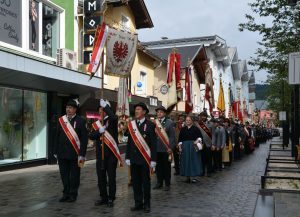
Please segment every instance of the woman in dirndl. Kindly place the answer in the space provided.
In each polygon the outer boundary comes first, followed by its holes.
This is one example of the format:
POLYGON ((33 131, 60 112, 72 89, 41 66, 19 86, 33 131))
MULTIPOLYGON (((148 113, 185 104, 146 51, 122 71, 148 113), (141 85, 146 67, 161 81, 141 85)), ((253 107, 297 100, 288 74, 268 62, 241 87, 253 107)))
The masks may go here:
POLYGON ((191 180, 191 177, 201 176, 203 174, 203 170, 201 158, 202 142, 202 135, 200 129, 193 125, 193 121, 191 117, 187 115, 186 120, 186 126, 181 129, 178 140, 179 144, 178 144, 181 154, 180 175, 187 177, 186 182, 189 183, 193 183, 197 181, 195 179, 191 180))

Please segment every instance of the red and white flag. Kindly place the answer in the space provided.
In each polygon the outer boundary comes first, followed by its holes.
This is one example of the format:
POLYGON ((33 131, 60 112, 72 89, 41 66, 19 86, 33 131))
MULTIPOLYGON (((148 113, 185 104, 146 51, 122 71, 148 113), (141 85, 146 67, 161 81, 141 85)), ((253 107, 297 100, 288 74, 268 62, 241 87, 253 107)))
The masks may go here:
POLYGON ((176 52, 169 54, 168 61, 167 74, 168 94, 167 106, 168 108, 169 109, 176 105, 178 102, 180 98, 179 92, 181 89, 180 76, 181 56, 179 53, 174 53, 176 52))
POLYGON ((119 81, 118 99, 117 104, 117 108, 116 112, 117 116, 122 117, 124 117, 125 115, 126 118, 130 116, 129 109, 129 104, 127 82, 127 78, 123 78, 121 77, 119 81))
POLYGON ((95 35, 94 45, 91 62, 90 63, 88 68, 88 72, 92 73, 91 74, 90 80, 92 78, 97 71, 100 65, 101 61, 102 54, 104 49, 108 34, 108 26, 103 22, 101 26, 99 25, 97 28, 95 35))
POLYGON ((190 67, 186 67, 185 76, 185 92, 186 96, 185 107, 185 113, 188 114, 193 111, 193 107, 192 90, 192 76, 191 69, 190 67))
POLYGON ((205 85, 206 83, 205 92, 205 99, 208 101, 209 105, 210 114, 212 114, 214 106, 215 106, 214 101, 214 93, 213 86, 214 84, 212 75, 212 71, 210 67, 208 67, 205 73, 205 85))

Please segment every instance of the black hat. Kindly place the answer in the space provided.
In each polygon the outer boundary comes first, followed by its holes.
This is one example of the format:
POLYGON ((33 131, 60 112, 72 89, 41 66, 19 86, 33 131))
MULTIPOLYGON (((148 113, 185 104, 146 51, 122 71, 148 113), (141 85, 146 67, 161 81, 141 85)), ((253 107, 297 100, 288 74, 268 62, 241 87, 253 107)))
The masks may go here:
POLYGON ((146 110, 146 114, 150 113, 149 112, 149 110, 145 103, 141 102, 138 103, 134 105, 134 109, 136 109, 136 107, 141 107, 145 112, 146 110))
POLYGON ((208 117, 208 115, 206 111, 202 111, 199 115, 199 116, 203 116, 208 117))
POLYGON ((211 121, 214 123, 220 123, 219 119, 213 118, 211 121))
POLYGON ((66 106, 71 106, 75 108, 78 108, 79 107, 79 103, 78 99, 71 99, 67 102, 66 106))
POLYGON ((167 111, 167 109, 163 106, 161 106, 155 109, 156 112, 160 110, 166 113, 167 111))

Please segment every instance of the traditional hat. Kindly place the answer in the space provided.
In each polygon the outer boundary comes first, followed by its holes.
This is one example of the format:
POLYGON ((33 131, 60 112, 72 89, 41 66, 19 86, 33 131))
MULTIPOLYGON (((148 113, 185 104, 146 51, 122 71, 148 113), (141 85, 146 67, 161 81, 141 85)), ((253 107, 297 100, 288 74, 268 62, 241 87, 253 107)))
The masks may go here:
POLYGON ((71 106, 75 108, 79 108, 80 103, 79 103, 78 99, 71 99, 67 102, 66 106, 71 106))
POLYGON ((163 106, 161 106, 155 109, 156 112, 160 110, 166 113, 167 111, 167 109, 163 106))
POLYGON ((145 103, 141 102, 138 103, 134 105, 134 109, 136 109, 136 107, 141 107, 145 112, 146 110, 146 114, 150 113, 149 112, 149 110, 145 103))
POLYGON ((208 117, 208 115, 206 111, 202 111, 199 115, 199 116, 203 116, 208 117))

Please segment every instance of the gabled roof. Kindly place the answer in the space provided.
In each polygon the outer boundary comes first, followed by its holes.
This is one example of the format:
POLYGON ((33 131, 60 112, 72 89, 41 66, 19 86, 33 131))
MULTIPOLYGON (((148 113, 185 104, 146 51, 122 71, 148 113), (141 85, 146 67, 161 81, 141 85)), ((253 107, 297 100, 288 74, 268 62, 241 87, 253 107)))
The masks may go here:
POLYGON ((134 15, 135 19, 136 29, 149 28, 153 28, 154 26, 151 17, 145 4, 144 0, 107 0, 108 5, 109 4, 111 4, 115 7, 116 7, 128 4, 132 11, 134 15))
POLYGON ((255 84, 255 79, 254 70, 251 75, 249 80, 249 84, 255 84))
MULTIPOLYGON (((179 47, 176 47, 177 51, 177 52, 181 54, 181 68, 183 68, 187 66, 188 59, 190 59, 191 62, 195 59, 200 50, 203 46, 199 45, 195 46, 179 47)), ((151 51, 154 54, 163 59, 167 61, 168 59, 168 55, 173 51, 174 47, 165 48, 159 49, 152 49, 147 47, 147 49, 151 51)))
POLYGON ((153 49, 162 49, 166 48, 175 47, 178 49, 182 47, 192 47, 199 46, 208 47, 212 49, 216 56, 218 61, 228 66, 230 65, 228 52, 227 48, 226 41, 220 37, 216 35, 212 36, 198 37, 187 38, 173 39, 171 39, 147 42, 145 42, 142 44, 152 50, 153 49))
POLYGON ((245 82, 245 81, 249 81, 249 75, 247 67, 247 63, 246 60, 242 60, 242 62, 240 59, 239 64, 239 66, 241 78, 241 80, 245 82))

